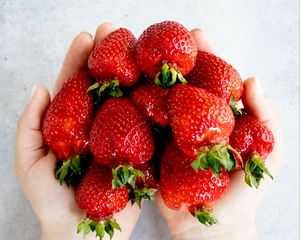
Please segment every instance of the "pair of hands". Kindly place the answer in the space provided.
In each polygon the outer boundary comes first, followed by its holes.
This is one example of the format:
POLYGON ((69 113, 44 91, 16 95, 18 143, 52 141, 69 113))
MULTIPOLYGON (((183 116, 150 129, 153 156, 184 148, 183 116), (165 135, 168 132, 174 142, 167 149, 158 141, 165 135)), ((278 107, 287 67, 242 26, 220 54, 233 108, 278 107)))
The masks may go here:
MULTIPOLYGON (((40 221, 41 227, 41 240, 54 239, 61 240, 82 239, 81 235, 76 234, 77 226, 85 216, 84 212, 79 209, 75 201, 73 189, 59 184, 53 175, 56 162, 56 156, 44 145, 40 128, 44 113, 52 100, 47 89, 37 83, 34 88, 29 102, 19 119, 16 136, 15 170, 24 191, 40 221)), ((271 181, 267 178, 262 181, 258 190, 249 188, 244 181, 244 175, 241 171, 232 175, 230 188, 225 197, 214 205, 214 214, 220 223, 211 227, 202 226, 190 213, 174 211, 166 207, 158 193, 156 197, 156 201, 174 239, 182 240, 203 239, 259 239, 254 222, 255 212, 271 181)), ((264 95, 256 79, 250 78, 245 81, 245 94, 242 102, 245 107, 271 129, 275 137, 275 146, 273 152, 269 155, 266 164, 270 171, 275 176, 280 167, 283 156, 283 146, 278 119, 278 115, 274 107, 264 95)), ((62 67, 57 79, 52 96, 59 91, 64 81, 71 75, 85 66, 89 55, 94 46, 105 38, 108 34, 116 29, 112 24, 104 23, 98 27, 94 39, 89 33, 80 33, 73 41, 67 53, 62 67)), ((122 232, 116 232, 114 238, 122 240, 129 238, 135 226, 140 214, 140 209, 135 205, 129 203, 123 211, 114 216, 122 228, 122 232)), ((196 41, 198 49, 204 51, 214 53, 213 49, 201 30, 195 29, 191 31, 196 41)), ((95 239, 91 234, 87 239, 95 239)))

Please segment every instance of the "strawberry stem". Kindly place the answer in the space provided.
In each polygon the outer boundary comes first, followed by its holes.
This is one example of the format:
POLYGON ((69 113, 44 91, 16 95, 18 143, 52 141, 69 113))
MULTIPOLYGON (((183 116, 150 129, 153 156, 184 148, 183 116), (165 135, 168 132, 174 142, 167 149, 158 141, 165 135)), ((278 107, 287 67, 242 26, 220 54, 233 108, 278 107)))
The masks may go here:
POLYGON ((199 222, 207 226, 213 225, 218 223, 217 219, 213 216, 211 210, 210 210, 206 208, 202 208, 201 210, 197 210, 193 213, 193 216, 197 218, 199 222))
POLYGON ((76 156, 65 161, 63 161, 63 164, 55 170, 55 178, 59 181, 61 185, 65 182, 69 188, 71 181, 71 180, 80 175, 81 175, 81 162, 80 155, 76 155, 76 156))
POLYGON ((183 84, 186 84, 187 82, 180 72, 178 72, 175 68, 171 67, 166 63, 164 63, 161 70, 156 76, 154 83, 161 86, 164 88, 168 88, 172 86, 176 83, 177 79, 183 84))
POLYGON ((96 237, 99 237, 100 240, 102 240, 106 232, 109 236, 111 240, 112 239, 114 234, 114 230, 122 231, 121 228, 114 218, 110 218, 106 220, 102 221, 95 221, 88 218, 86 218, 78 225, 77 229, 77 233, 83 233, 83 238, 85 238, 89 232, 94 232, 96 233, 96 237))
POLYGON ((264 163, 262 158, 258 155, 254 154, 250 160, 246 162, 245 167, 245 182, 251 187, 253 187, 258 188, 260 183, 261 179, 265 177, 263 175, 264 173, 267 174, 273 181, 273 176, 271 175, 269 171, 266 167, 264 163))
POLYGON ((232 152, 238 156, 242 163, 242 161, 238 152, 232 148, 229 144, 216 144, 211 147, 207 149, 200 151, 198 157, 190 164, 197 173, 199 169, 204 170, 208 170, 209 166, 215 176, 216 175, 219 179, 222 167, 227 171, 230 171, 235 169, 236 167, 236 163, 235 158, 229 153, 232 152))

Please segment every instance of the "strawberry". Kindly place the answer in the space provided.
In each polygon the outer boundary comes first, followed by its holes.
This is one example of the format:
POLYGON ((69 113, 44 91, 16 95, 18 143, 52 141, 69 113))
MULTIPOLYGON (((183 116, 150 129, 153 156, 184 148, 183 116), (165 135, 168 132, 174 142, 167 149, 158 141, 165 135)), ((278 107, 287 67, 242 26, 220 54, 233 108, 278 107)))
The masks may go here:
POLYGON ((162 158, 160 176, 160 189, 161 195, 166 205, 170 208, 176 210, 188 210, 202 223, 206 225, 211 225, 217 223, 217 221, 211 214, 211 204, 221 199, 224 194, 229 187, 230 181, 228 173, 224 170, 221 171, 220 178, 217 178, 209 168, 207 171, 200 170, 196 172, 192 169, 188 163, 192 161, 193 159, 184 154, 177 146, 174 140, 171 140, 167 146, 163 154, 162 158))
POLYGON ((140 110, 143 115, 147 117, 150 121, 163 127, 167 126, 169 122, 168 120, 167 99, 168 89, 163 89, 159 86, 158 86, 150 82, 148 82, 138 86, 131 92, 130 99, 134 103, 138 110, 140 110))
POLYGON ((204 170, 209 166, 216 175, 219 176, 222 166, 227 170, 232 170, 235 166, 233 159, 230 155, 227 150, 234 151, 228 143, 230 135, 234 127, 235 120, 231 110, 225 101, 203 89, 198 88, 194 86, 188 85, 177 84, 169 91, 169 100, 168 104, 169 108, 169 115, 170 123, 174 137, 179 147, 184 153, 192 158, 197 159, 191 164, 196 171, 200 168, 204 170))
POLYGON ((88 66, 92 75, 96 78, 98 82, 89 88, 89 90, 99 88, 98 93, 99 95, 106 91, 107 91, 109 95, 116 97, 122 96, 122 93, 118 86, 123 86, 127 87, 132 85, 138 81, 139 76, 140 72, 135 62, 134 55, 134 48, 137 40, 134 36, 129 30, 124 28, 121 28, 111 33, 102 41, 95 46, 90 55, 88 61, 88 66))
POLYGON ((112 191, 111 184, 113 177, 110 169, 95 162, 93 162, 86 174, 82 179, 75 191, 75 198, 79 207, 86 212, 86 217, 78 227, 78 233, 82 231, 85 237, 90 231, 95 231, 97 235, 101 240, 106 232, 112 238, 115 229, 121 231, 121 229, 117 222, 112 218, 114 214, 124 209, 128 201, 128 192, 126 186, 114 188, 112 191))
POLYGON ((234 129, 230 137, 230 143, 232 147, 234 147, 241 156, 245 167, 245 179, 246 183, 250 186, 254 186, 258 188, 260 181, 263 177, 264 173, 273 179, 272 175, 270 174, 268 170, 265 166, 264 161, 273 149, 274 145, 274 137, 270 129, 263 125, 257 118, 250 114, 247 113, 236 119, 236 124, 234 129))
POLYGON ((62 167, 56 172, 56 176, 62 184, 63 180, 69 185, 69 178, 73 176, 73 174, 80 174, 80 161, 79 154, 83 154, 87 152, 88 148, 88 135, 90 127, 92 123, 93 113, 93 97, 91 93, 86 94, 87 89, 93 81, 87 71, 83 70, 74 74, 65 82, 60 91, 55 97, 49 106, 45 115, 42 125, 42 133, 44 141, 56 155, 59 160, 64 160, 62 167))
POLYGON ((166 22, 157 23, 152 25, 145 30, 139 38, 136 46, 135 53, 137 64, 141 70, 153 79, 155 79, 156 84, 162 85, 164 87, 168 87, 175 84, 177 77, 180 81, 185 82, 184 76, 191 71, 195 64, 197 52, 197 46, 190 32, 182 25, 173 21, 164 21, 166 22))
POLYGON ((127 98, 113 98, 107 100, 99 110, 93 123, 90 133, 90 149, 95 161, 107 166, 112 167, 120 166, 113 170, 115 181, 112 187, 122 186, 128 182, 135 188, 135 178, 144 174, 132 167, 145 163, 150 160, 154 151, 154 141, 149 127, 147 124, 146 120, 127 98))
POLYGON ((198 51, 197 58, 195 66, 191 72, 186 76, 187 81, 191 84, 200 88, 205 89, 228 102, 235 114, 239 114, 240 112, 236 107, 236 102, 240 100, 243 90, 243 82, 239 74, 235 68, 222 59, 218 57, 213 54, 201 51, 198 51))

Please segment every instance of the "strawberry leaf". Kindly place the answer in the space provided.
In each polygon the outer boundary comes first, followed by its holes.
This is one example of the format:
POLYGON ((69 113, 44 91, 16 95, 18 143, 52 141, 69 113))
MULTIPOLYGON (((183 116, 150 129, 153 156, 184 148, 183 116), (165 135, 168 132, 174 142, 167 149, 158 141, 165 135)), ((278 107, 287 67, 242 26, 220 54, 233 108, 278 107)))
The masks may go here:
POLYGON ((204 208, 201 210, 197 210, 193 213, 194 217, 196 217, 200 223, 201 223, 207 226, 217 224, 218 222, 217 220, 208 209, 204 208))
POLYGON ((263 161, 259 155, 254 154, 250 160, 246 162, 245 167, 245 182, 251 187, 253 187, 258 188, 261 180, 262 179, 264 178, 263 174, 267 174, 272 180, 274 178, 266 167, 263 161))

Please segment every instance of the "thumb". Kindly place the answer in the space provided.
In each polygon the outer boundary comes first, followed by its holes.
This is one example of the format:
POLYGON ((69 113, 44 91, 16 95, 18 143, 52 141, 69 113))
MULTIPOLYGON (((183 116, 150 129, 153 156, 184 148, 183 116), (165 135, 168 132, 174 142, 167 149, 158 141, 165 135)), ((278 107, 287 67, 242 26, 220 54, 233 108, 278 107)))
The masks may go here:
POLYGON ((46 88, 39 84, 35 84, 33 88, 31 97, 29 102, 20 116, 18 122, 16 137, 15 165, 16 169, 22 169, 26 171, 35 162, 46 154, 46 150, 44 147, 41 131, 41 125, 43 116, 47 108, 50 103, 50 94, 46 88))

